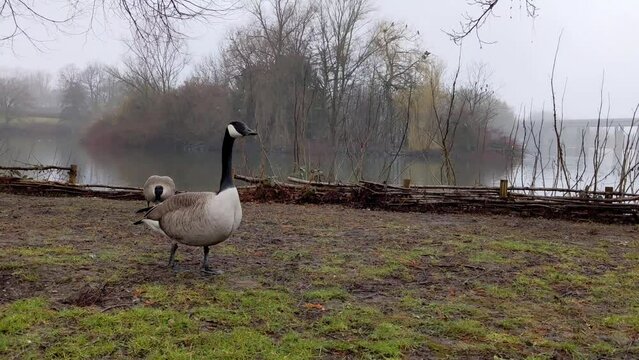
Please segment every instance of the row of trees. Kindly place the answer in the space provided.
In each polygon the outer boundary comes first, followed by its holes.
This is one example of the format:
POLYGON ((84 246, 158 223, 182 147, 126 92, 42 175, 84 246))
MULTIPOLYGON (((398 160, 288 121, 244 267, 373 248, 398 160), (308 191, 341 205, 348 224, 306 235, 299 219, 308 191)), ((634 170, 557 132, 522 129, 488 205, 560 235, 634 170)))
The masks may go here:
POLYGON ((0 115, 8 125, 13 120, 26 117, 44 117, 59 118, 75 126, 85 124, 89 121, 98 118, 103 114, 118 107, 121 100, 126 94, 126 90, 115 77, 111 75, 108 67, 100 64, 91 64, 82 69, 70 64, 57 73, 57 83, 53 79, 51 74, 43 72, 5 74, 0 76, 0 115))
MULTIPOLYGON (((296 168, 309 162, 310 146, 323 147, 334 155, 345 152, 353 162, 356 177, 361 173, 364 157, 374 150, 397 155, 401 151, 441 151, 445 158, 452 158, 455 149, 476 150, 490 146, 496 137, 490 124, 498 118, 509 131, 514 118, 505 105, 496 98, 489 85, 486 69, 481 66, 474 70, 466 81, 461 81, 459 67, 452 81, 447 81, 443 65, 421 46, 420 35, 403 24, 374 19, 369 0, 254 0, 248 6, 252 21, 231 33, 218 56, 212 56, 197 65, 188 80, 178 86, 178 80, 187 62, 185 43, 160 32, 137 37, 129 45, 131 51, 121 67, 107 69, 107 73, 126 89, 128 95, 122 107, 106 115, 87 136, 88 141, 135 146, 151 145, 159 142, 217 144, 216 133, 229 120, 238 118, 258 128, 265 150, 280 149, 293 151, 296 168)), ((447 181, 455 181, 452 167, 446 171, 447 181)))
POLYGON ((247 6, 252 21, 231 33, 218 54, 195 65, 189 77, 183 72, 189 63, 188 50, 183 38, 161 26, 136 29, 127 54, 119 67, 93 63, 81 69, 71 65, 60 70, 54 87, 50 75, 0 77, 0 110, 6 121, 22 116, 43 114, 56 115, 74 125, 92 124, 85 137, 86 142, 102 146, 151 146, 159 144, 219 146, 219 130, 230 120, 241 119, 259 129, 264 154, 273 149, 292 151, 295 169, 313 164, 312 150, 322 149, 331 153, 328 175, 333 175, 337 154, 346 154, 351 161, 354 177, 361 177, 366 157, 373 151, 388 154, 387 175, 401 151, 442 153, 442 181, 455 182, 452 159, 456 153, 483 150, 506 145, 500 138, 498 128, 510 130, 515 118, 505 104, 497 99, 490 86, 488 70, 482 65, 470 70, 464 79, 458 66, 452 74, 446 74, 445 66, 421 46, 421 34, 400 23, 376 19, 369 0, 250 0, 247 6))
POLYGON ((0 118, 6 123, 18 117, 28 114, 39 114, 46 113, 49 109, 58 107, 58 100, 52 92, 50 87, 51 77, 49 74, 42 72, 33 72, 35 73, 16 75, 0 74, 0 118))

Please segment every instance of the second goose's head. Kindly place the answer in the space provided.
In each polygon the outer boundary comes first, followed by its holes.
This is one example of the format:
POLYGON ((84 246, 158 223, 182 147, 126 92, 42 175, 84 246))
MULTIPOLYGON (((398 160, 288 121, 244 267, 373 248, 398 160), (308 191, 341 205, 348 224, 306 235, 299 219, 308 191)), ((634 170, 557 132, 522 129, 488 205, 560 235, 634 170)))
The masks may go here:
POLYGON ((230 123, 227 127, 227 131, 229 135, 233 138, 238 138, 246 136, 252 136, 257 135, 257 132, 251 129, 244 123, 240 121, 235 121, 230 123))

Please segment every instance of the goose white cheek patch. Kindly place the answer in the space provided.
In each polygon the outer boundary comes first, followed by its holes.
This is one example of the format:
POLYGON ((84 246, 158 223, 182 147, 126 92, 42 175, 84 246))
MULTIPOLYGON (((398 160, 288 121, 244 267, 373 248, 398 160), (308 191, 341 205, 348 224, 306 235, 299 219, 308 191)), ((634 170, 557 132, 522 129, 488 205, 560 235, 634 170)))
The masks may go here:
POLYGON ((238 138, 243 136, 237 131, 233 125, 228 125, 227 130, 228 128, 229 135, 234 138, 238 138))

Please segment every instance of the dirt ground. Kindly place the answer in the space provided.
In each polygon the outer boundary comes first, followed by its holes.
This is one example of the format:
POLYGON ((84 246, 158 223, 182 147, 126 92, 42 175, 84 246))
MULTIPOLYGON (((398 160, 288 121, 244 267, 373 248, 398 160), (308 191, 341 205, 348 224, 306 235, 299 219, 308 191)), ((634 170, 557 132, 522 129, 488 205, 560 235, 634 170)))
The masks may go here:
POLYGON ((639 358, 639 244, 637 227, 467 214, 392 213, 328 206, 245 203, 242 228, 227 241, 211 249, 210 264, 224 274, 210 277, 199 272, 202 248, 178 247, 178 270, 166 268, 171 243, 142 226, 133 225, 142 202, 114 201, 92 198, 48 198, 0 194, 0 358, 292 358, 639 358))

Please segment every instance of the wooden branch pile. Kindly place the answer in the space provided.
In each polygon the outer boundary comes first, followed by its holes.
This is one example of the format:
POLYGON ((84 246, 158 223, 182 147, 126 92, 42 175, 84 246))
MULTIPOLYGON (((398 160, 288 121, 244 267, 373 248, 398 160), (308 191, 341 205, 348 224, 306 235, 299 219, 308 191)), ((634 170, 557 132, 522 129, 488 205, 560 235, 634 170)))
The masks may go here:
POLYGON ((547 195, 535 195, 536 193, 553 194, 562 193, 567 194, 580 192, 568 189, 515 188, 509 187, 506 197, 500 197, 500 187, 419 186, 407 188, 365 181, 355 184, 332 184, 307 181, 289 177, 286 183, 248 177, 237 175, 237 179, 259 185, 247 192, 242 199, 257 201, 274 201, 294 203, 339 204, 362 208, 397 211, 434 212, 464 212, 514 215, 575 220, 587 220, 608 223, 639 223, 639 196, 635 194, 621 194, 601 193, 589 194, 589 196, 605 195, 611 197, 602 199, 590 197, 547 195))
POLYGON ((70 196, 97 197, 110 199, 129 200, 144 200, 141 188, 111 186, 103 185, 80 185, 49 181, 42 181, 12 177, 0 177, 0 191, 5 192, 19 194, 43 196, 70 196))
MULTIPOLYGON (((588 194, 582 197, 578 191, 567 189, 516 188, 510 187, 505 195, 500 193, 500 187, 411 186, 402 187, 364 181, 357 184, 333 184, 321 182, 312 182, 290 177, 287 182, 236 175, 236 179, 248 182, 252 186, 238 187, 242 201, 278 202, 306 204, 337 204, 359 208, 395 211, 438 212, 465 212, 495 214, 510 214, 524 216, 585 220, 609 223, 639 223, 639 194, 602 193, 588 194), (593 194, 602 198, 592 198, 593 194), (540 193, 553 195, 536 195, 540 193)), ((100 185, 83 185, 46 181, 39 181, 14 177, 0 177, 0 192, 4 192, 43 196, 79 196, 126 200, 144 200, 141 188, 100 185)))
POLYGON ((52 166, 36 165, 17 167, 10 167, 0 166, 0 171, 4 171, 8 172, 10 176, 20 175, 22 171, 36 172, 51 171, 64 171, 68 173, 68 184, 76 184, 77 180, 78 172, 78 165, 73 164, 68 167, 52 166))
MULTIPOLYGON (((82 185, 50 181, 45 181, 13 177, 6 177, 0 176, 0 192, 26 195, 41 196, 69 196, 92 197, 121 200, 145 200, 143 195, 142 188, 121 186, 115 186, 92 184, 82 184, 82 185)), ((252 197, 257 186, 246 186, 237 188, 242 196, 252 197)), ((176 191, 176 193, 180 193, 184 191, 176 191)))

